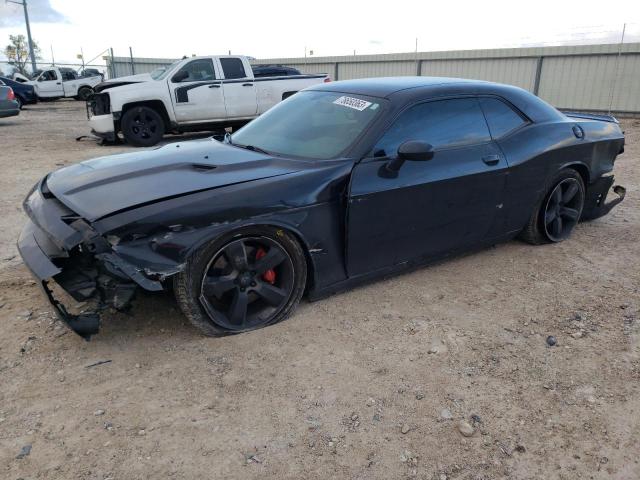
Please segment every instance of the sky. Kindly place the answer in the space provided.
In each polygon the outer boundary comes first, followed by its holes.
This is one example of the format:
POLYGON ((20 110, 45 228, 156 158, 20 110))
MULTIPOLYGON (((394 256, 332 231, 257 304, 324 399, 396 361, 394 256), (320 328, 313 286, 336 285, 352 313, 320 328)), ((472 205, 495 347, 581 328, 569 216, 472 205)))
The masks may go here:
MULTIPOLYGON (((620 39, 623 24, 628 23, 625 42, 640 41, 640 0, 521 1, 465 0, 439 2, 395 0, 391 2, 334 0, 284 0, 228 2, 197 0, 163 1, 158 0, 27 0, 33 38, 40 44, 44 62, 50 62, 53 52, 56 62, 78 62, 76 56, 82 50, 87 61, 111 46, 116 56, 128 56, 130 45, 137 57, 179 58, 184 55, 243 54, 258 58, 299 57, 312 50, 314 56, 388 53, 414 51, 418 42, 418 51, 425 51, 591 43, 617 43, 620 39)), ((0 0, 0 47, 6 45, 9 34, 26 33, 22 6, 0 0)))

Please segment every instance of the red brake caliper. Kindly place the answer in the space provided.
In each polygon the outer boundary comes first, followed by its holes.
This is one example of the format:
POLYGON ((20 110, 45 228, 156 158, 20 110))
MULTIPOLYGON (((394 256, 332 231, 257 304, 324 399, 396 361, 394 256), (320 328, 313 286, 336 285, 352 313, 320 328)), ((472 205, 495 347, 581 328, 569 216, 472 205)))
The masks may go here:
MULTIPOLYGON (((276 279, 276 273, 273 269, 269 269, 262 275, 262 279, 267 282, 271 284, 274 284, 276 279)), ((266 251, 261 247, 259 247, 256 252, 256 261, 260 259, 266 255, 266 251)))

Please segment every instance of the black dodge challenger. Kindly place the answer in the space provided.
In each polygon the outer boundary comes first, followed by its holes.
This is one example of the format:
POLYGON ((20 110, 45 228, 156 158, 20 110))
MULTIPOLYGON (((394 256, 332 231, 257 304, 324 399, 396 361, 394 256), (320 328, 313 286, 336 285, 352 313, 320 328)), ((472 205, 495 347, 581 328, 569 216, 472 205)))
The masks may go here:
POLYGON ((345 81, 315 86, 291 97, 221 142, 211 139, 171 144, 152 150, 103 157, 66 167, 47 175, 32 190, 23 204, 29 219, 18 241, 20 253, 63 320, 86 340, 98 331, 100 314, 105 308, 126 309, 138 288, 154 291, 173 288, 179 304, 187 318, 206 335, 221 335, 251 330, 278 322, 291 313, 305 292, 312 300, 360 283, 485 245, 490 245, 518 236, 534 245, 566 240, 578 222, 602 216, 624 197, 624 187, 614 186, 615 200, 605 201, 613 182, 613 163, 624 147, 624 135, 614 117, 583 114, 564 114, 523 89, 493 83, 442 78, 408 77, 345 81), (93 306, 89 311, 71 313, 60 300, 51 278, 74 299, 93 306))

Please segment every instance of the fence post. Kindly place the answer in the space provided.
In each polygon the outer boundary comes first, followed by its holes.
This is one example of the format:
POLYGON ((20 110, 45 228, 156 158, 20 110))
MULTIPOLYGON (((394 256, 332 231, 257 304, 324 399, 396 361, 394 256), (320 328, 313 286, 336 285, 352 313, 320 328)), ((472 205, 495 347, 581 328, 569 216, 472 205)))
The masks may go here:
POLYGON ((339 64, 337 61, 334 65, 334 73, 333 80, 336 81, 338 80, 339 68, 339 64))
POLYGON ((116 78, 116 72, 114 60, 113 48, 110 48, 110 68, 111 66, 110 78, 116 78))
POLYGON ((130 56, 131 74, 134 75, 135 75, 135 70, 133 56, 132 51, 132 47, 130 47, 130 56))
POLYGON ((416 74, 417 76, 421 76, 422 64, 422 59, 418 60, 417 59, 416 66, 416 74))
POLYGON ((537 96, 539 91, 540 82, 542 70, 543 60, 544 56, 540 56, 537 60, 536 70, 535 75, 533 91, 533 94, 537 96))

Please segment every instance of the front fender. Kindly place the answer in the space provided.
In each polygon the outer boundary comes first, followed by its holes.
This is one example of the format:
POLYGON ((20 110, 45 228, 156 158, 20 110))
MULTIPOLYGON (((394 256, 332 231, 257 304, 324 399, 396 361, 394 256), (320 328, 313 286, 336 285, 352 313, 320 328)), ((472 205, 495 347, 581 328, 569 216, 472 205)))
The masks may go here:
POLYGON ((271 215, 210 225, 202 228, 194 228, 175 226, 173 230, 167 230, 145 237, 119 243, 117 238, 108 237, 113 249, 121 258, 134 265, 146 274, 149 279, 162 281, 183 270, 188 259, 196 250, 225 234, 251 226, 267 226, 285 229, 297 238, 306 254, 310 272, 311 289, 319 288, 346 278, 340 207, 339 202, 329 202, 280 212, 271 215))

